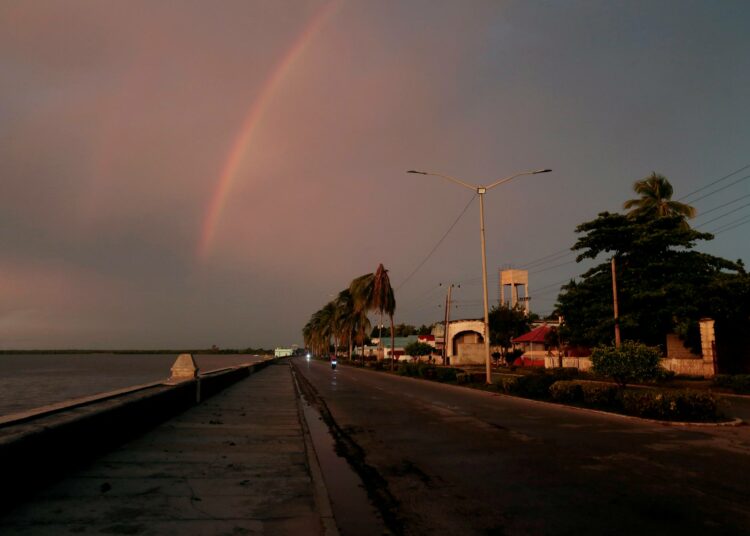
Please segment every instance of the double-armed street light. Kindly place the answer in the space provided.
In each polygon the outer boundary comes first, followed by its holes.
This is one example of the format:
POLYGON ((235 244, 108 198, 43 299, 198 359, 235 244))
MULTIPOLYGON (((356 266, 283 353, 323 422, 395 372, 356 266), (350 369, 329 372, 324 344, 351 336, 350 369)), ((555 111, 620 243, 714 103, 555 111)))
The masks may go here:
MULTIPOLYGON (((488 292, 485 239, 484 210, 484 204, 483 199, 486 192, 495 187, 508 182, 518 177, 528 175, 533 175, 553 171, 550 169, 541 169, 518 173, 508 177, 502 178, 487 186, 477 185, 472 185, 453 177, 438 173, 413 170, 406 171, 410 173, 440 177, 444 178, 459 185, 474 191, 478 194, 480 207, 480 230, 483 285, 484 325, 484 334, 483 334, 485 349, 486 379, 486 384, 491 384, 490 345, 490 339, 488 301, 488 292)), ((446 332, 444 336, 445 340, 443 345, 447 344, 448 333, 446 332)))

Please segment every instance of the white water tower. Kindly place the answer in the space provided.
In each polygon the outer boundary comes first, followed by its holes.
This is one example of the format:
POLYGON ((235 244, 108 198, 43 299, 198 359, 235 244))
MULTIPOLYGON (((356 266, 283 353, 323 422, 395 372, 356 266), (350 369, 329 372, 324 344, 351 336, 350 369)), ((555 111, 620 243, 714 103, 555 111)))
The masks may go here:
POLYGON ((528 283, 528 270, 522 270, 508 269, 500 271, 500 303, 512 307, 516 306, 520 302, 524 304, 524 309, 527 315, 530 313, 530 299, 528 283), (506 287, 509 287, 509 299, 506 301, 506 287), (522 287, 522 292, 519 296, 519 287, 522 287))

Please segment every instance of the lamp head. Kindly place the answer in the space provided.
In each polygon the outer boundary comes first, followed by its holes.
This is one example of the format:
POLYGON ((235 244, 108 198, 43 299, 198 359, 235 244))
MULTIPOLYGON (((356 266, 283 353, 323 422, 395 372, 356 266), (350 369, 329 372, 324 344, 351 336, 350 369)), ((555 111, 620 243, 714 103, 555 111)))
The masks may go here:
POLYGON ((550 169, 540 169, 542 170, 537 170, 532 173, 534 174, 547 173, 553 171, 550 169))
POLYGON ((427 175, 427 173, 422 171, 414 170, 408 170, 407 173, 418 174, 427 175))

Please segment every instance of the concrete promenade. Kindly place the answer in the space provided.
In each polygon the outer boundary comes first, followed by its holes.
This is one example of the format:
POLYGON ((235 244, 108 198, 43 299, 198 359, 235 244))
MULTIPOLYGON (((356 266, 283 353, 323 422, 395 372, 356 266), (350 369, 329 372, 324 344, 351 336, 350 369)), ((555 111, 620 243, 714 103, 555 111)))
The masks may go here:
POLYGON ((0 517, 0 535, 124 534, 155 535, 175 534, 204 535, 286 534, 336 535, 328 500, 302 421, 290 367, 285 363, 275 363, 153 430, 113 451, 37 494, 30 500, 0 517))

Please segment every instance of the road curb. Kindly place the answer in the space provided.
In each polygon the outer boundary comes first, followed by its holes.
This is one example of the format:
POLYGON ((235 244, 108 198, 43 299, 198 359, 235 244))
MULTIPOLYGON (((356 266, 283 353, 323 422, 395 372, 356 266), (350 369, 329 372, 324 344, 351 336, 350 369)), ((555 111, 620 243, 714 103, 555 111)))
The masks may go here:
POLYGON ((302 405, 302 392, 297 379, 296 372, 290 362, 289 367, 293 380, 297 402, 298 415, 303 433, 306 454, 313 484, 313 491, 316 503, 323 526, 325 536, 339 536, 340 534, 333 514, 330 497, 314 447, 302 405))
POLYGON ((509 395, 502 393, 491 393, 486 391, 476 390, 487 394, 491 396, 497 396, 532 402, 543 405, 569 409, 584 412, 616 417, 641 422, 648 422, 661 425, 685 427, 721 427, 740 426, 745 422, 739 418, 734 418, 730 421, 720 422, 693 422, 667 421, 645 418, 617 413, 600 410, 550 402, 509 395))

